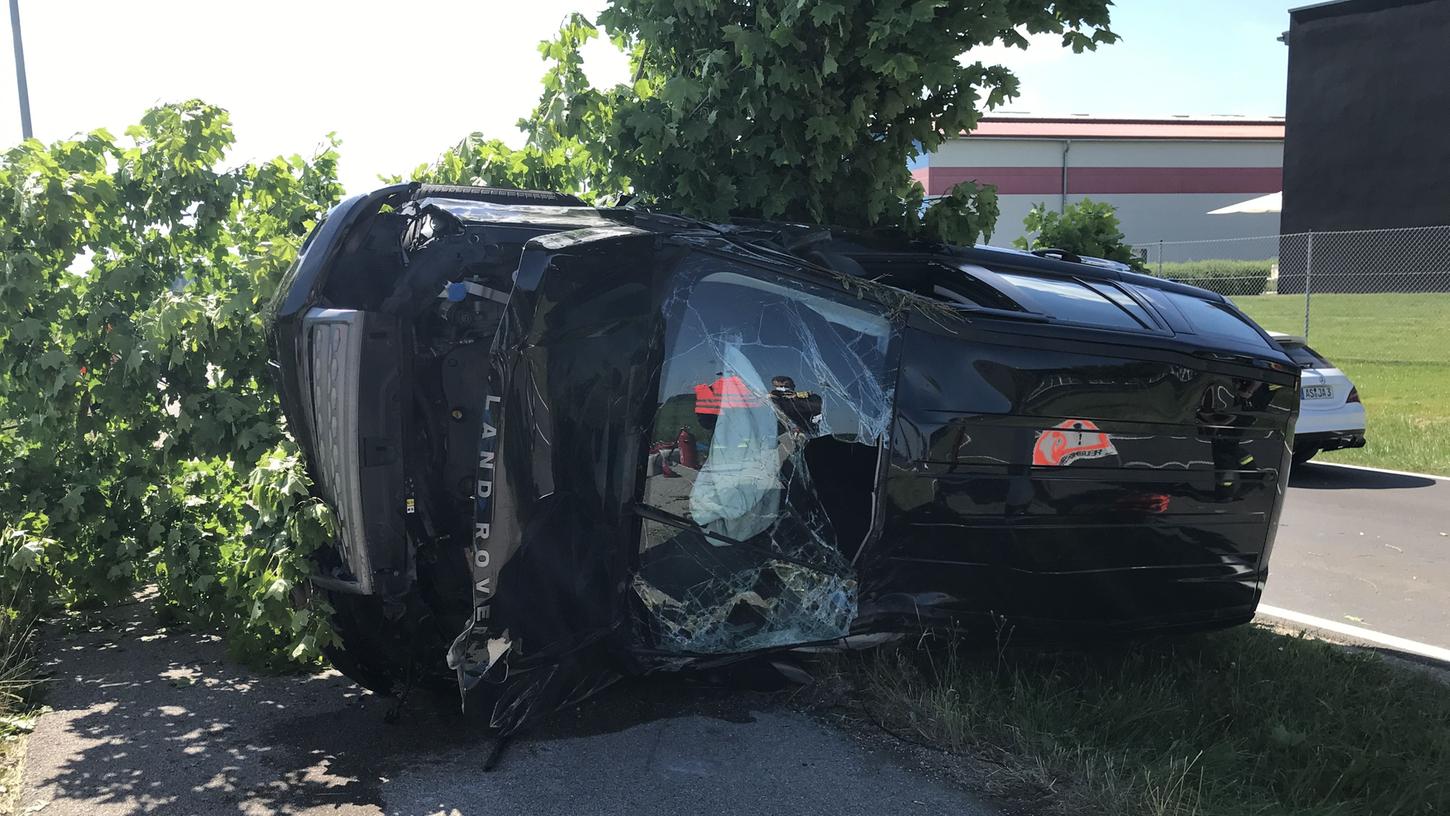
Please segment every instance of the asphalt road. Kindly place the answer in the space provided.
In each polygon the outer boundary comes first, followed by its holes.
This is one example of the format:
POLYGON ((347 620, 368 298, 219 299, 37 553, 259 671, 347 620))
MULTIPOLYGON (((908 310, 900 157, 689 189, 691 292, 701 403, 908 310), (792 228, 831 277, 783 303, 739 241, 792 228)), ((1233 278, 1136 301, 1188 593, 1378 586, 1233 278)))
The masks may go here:
POLYGON ((1272 556, 1264 603, 1317 617, 1450 649, 1450 481, 1311 463, 1293 471, 1272 556))
POLYGON ((878 737, 836 728, 791 707, 780 693, 770 695, 647 680, 616 687, 512 742, 495 771, 481 770, 493 742, 454 707, 415 701, 396 725, 383 723, 389 702, 362 691, 336 673, 307 677, 261 677, 224 659, 224 648, 215 638, 184 632, 158 632, 137 605, 122 609, 115 625, 49 638, 48 667, 55 675, 47 701, 55 710, 42 716, 28 741, 19 813, 43 816, 112 816, 116 814, 551 814, 831 814, 871 816, 948 813, 971 816, 994 813, 935 765, 878 737))

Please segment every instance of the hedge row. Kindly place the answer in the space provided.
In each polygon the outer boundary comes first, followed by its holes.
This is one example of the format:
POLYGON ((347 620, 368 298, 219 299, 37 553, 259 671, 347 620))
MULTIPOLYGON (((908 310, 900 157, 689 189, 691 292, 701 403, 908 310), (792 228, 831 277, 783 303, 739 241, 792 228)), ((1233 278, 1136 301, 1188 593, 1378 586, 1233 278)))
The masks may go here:
POLYGON ((1160 265, 1149 264, 1149 272, 1153 275, 1197 286, 1229 296, 1248 296, 1264 294, 1273 267, 1278 259, 1251 260, 1208 259, 1198 261, 1176 262, 1166 262, 1160 265))
POLYGON ((225 111, 196 101, 154 108, 120 140, 102 129, 48 145, 30 139, 0 155, 0 621, 11 624, 56 605, 89 606, 130 598, 139 587, 155 585, 167 614, 225 631, 234 654, 277 666, 315 663, 332 636, 325 607, 293 608, 293 589, 305 584, 309 551, 329 540, 331 511, 308 498, 308 483, 295 445, 287 435, 267 371, 268 352, 262 312, 307 231, 341 196, 331 144, 307 161, 297 156, 238 166, 225 159, 234 137, 225 111))

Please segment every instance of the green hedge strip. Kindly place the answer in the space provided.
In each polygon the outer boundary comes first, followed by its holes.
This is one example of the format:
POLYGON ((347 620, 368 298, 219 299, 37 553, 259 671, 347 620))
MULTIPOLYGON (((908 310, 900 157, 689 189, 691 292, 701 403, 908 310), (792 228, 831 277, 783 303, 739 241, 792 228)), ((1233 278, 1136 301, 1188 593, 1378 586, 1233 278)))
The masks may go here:
POLYGON ((1269 278, 1277 259, 1253 260, 1207 259, 1198 261, 1170 262, 1148 266, 1151 275, 1194 285, 1229 296, 1248 296, 1264 294, 1269 278))

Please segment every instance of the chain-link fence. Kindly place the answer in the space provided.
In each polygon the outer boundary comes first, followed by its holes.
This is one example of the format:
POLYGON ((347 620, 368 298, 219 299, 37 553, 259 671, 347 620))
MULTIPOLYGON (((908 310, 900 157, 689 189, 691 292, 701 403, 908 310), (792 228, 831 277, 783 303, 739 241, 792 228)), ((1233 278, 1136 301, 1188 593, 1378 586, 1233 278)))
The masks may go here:
POLYGON ((1238 238, 1189 241, 1163 241, 1133 245, 1152 275, 1200 286, 1236 298, 1268 296, 1301 298, 1303 305, 1303 333, 1309 335, 1315 294, 1450 293, 1450 225, 1378 230, 1311 232, 1238 238))

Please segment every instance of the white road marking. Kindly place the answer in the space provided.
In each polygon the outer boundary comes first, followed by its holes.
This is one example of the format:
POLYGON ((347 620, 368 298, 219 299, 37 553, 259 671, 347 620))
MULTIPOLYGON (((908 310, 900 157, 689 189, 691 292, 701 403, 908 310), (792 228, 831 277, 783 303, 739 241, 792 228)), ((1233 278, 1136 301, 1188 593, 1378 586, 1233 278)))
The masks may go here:
POLYGON ((1309 464, 1316 467, 1329 467, 1361 470, 1396 475, 1422 478, 1441 481, 1450 481, 1450 476, 1443 476, 1362 466, 1330 462, 1313 461, 1309 464))
POLYGON ((1450 649, 1422 643, 1331 620, 1260 603, 1257 610, 1259 614, 1343 635, 1403 652, 1437 660, 1450 664, 1450 649))

